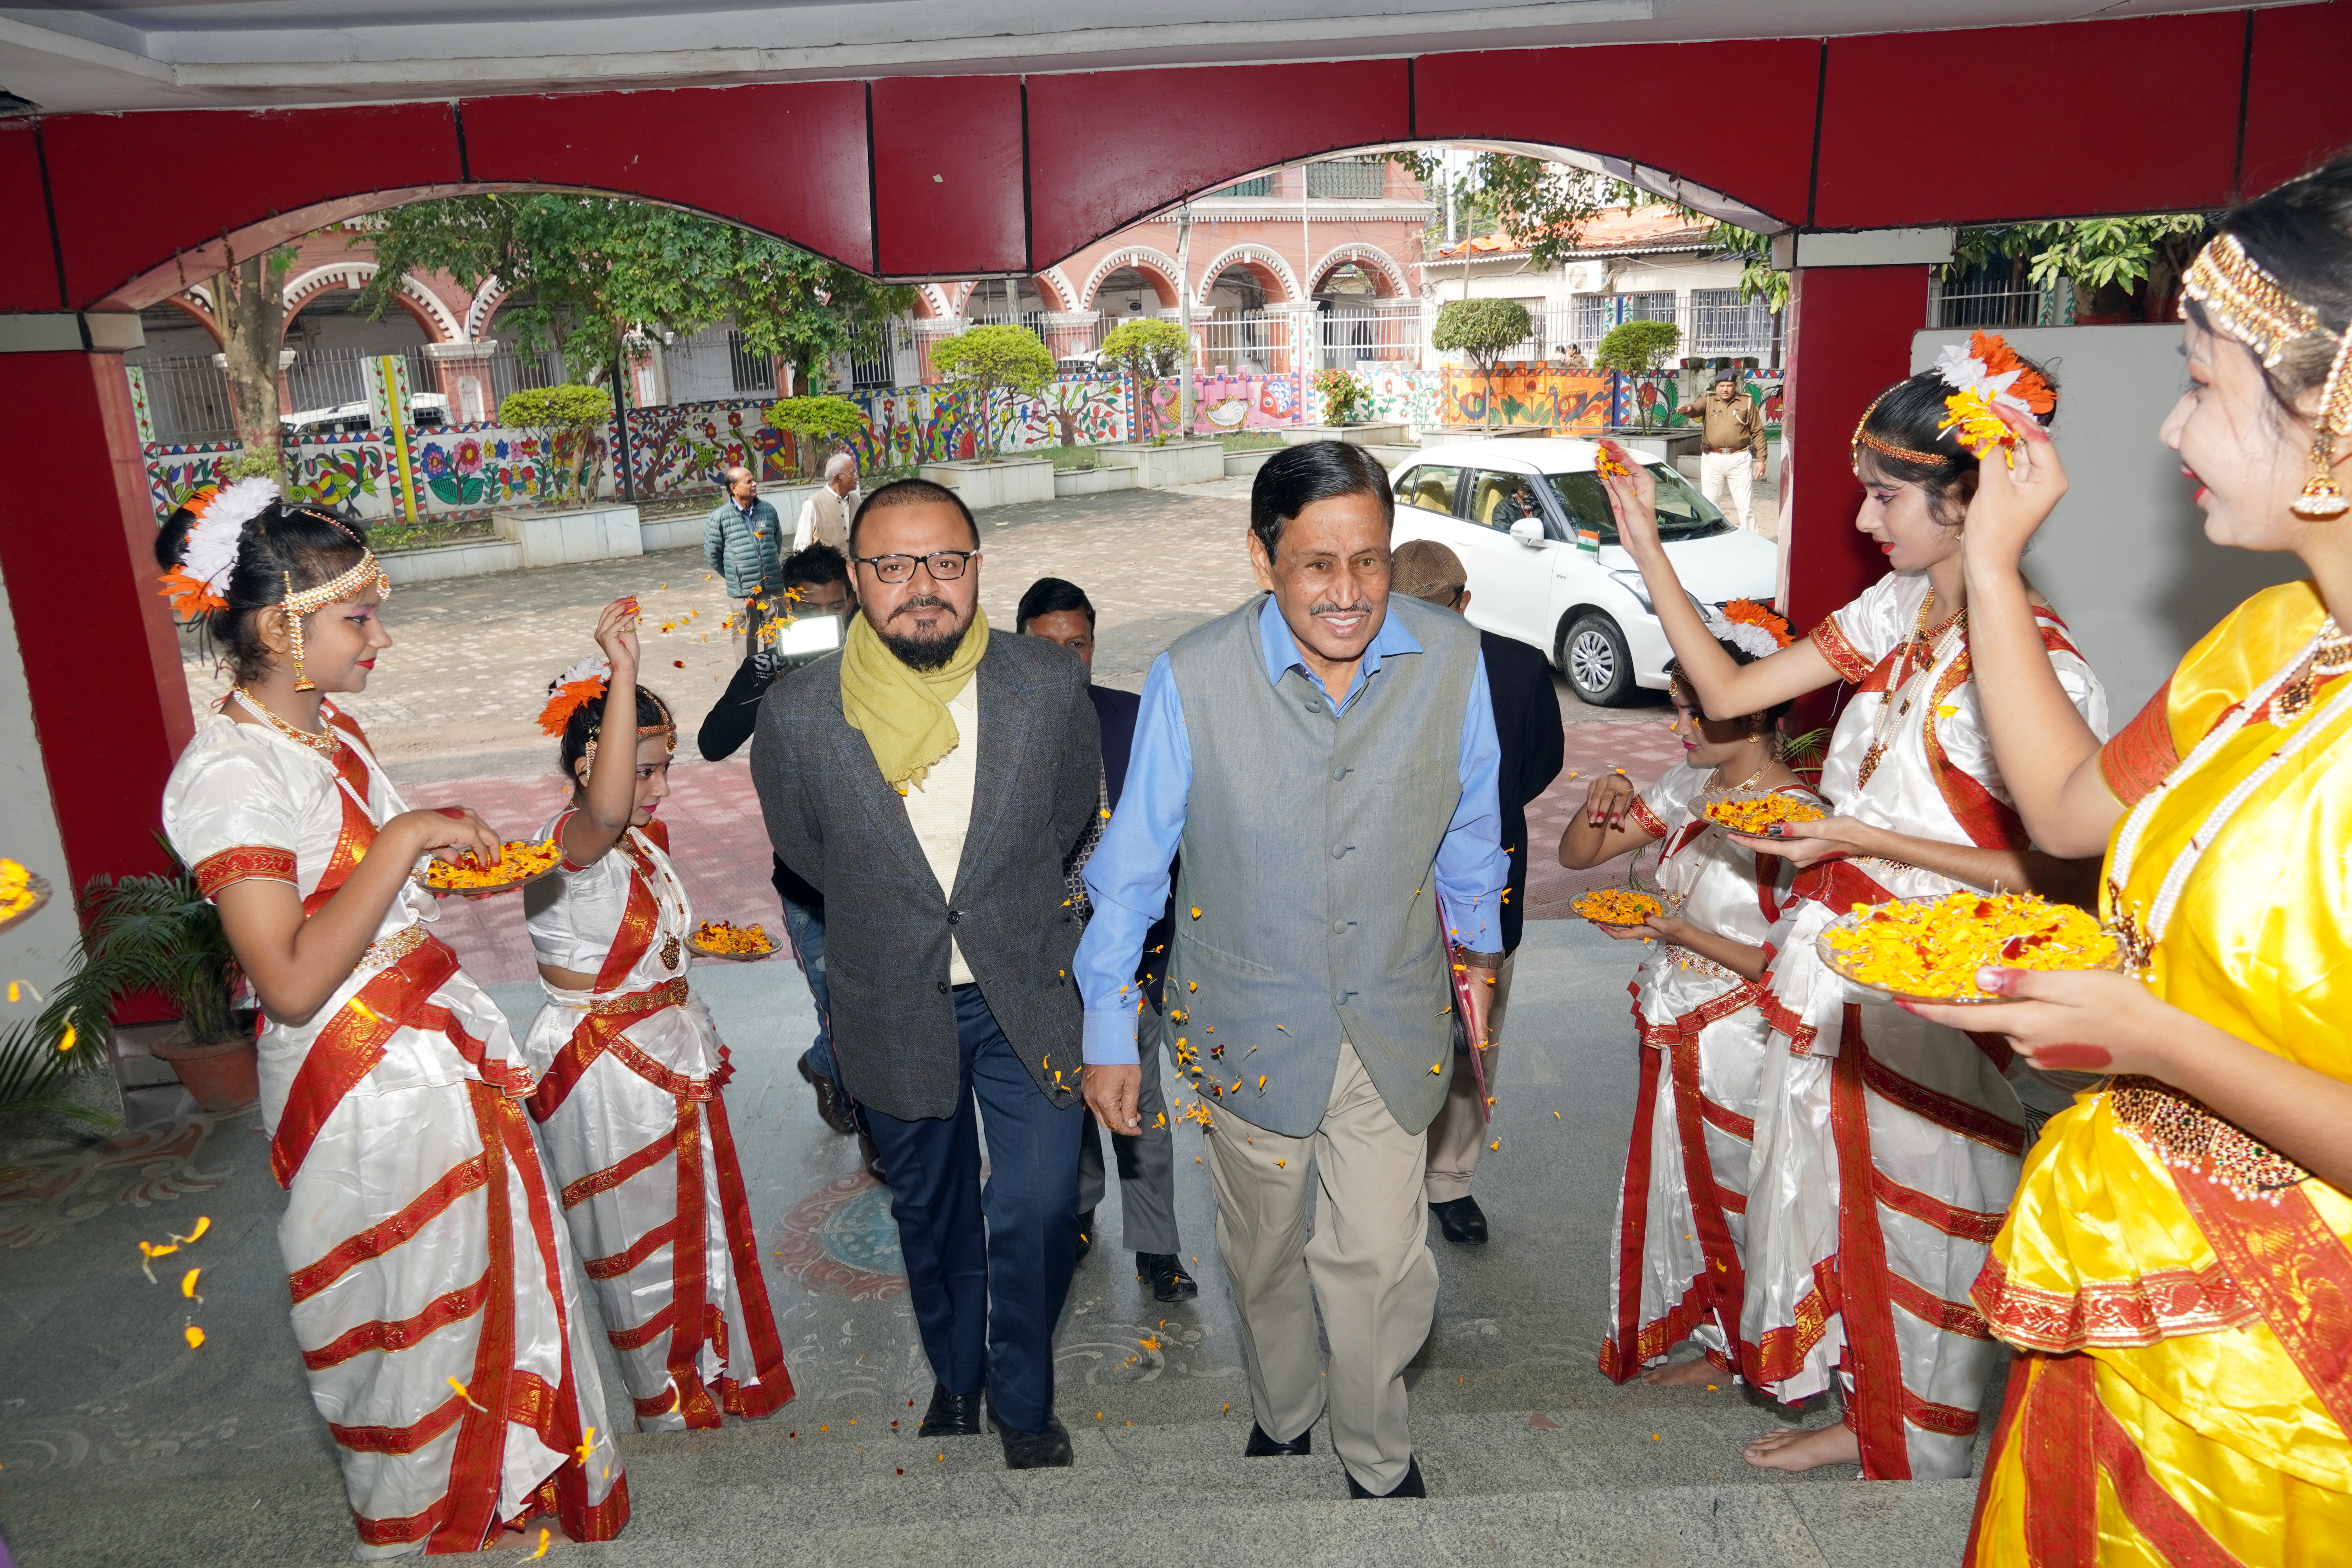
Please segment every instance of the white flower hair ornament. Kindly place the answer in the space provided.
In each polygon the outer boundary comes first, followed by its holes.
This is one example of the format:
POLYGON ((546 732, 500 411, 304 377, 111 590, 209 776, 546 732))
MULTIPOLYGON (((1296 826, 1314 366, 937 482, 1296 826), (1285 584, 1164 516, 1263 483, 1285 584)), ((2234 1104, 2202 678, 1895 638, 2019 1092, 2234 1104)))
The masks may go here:
POLYGON ((1759 626, 1730 620, 1718 615, 1710 615, 1704 622, 1706 630, 1719 641, 1727 643, 1760 660, 1777 651, 1781 645, 1768 629, 1759 626))
POLYGON ((174 613, 184 619, 226 607, 226 587, 236 566, 244 527, 279 499, 278 484, 268 477, 244 479, 219 489, 209 486, 193 494, 183 505, 197 518, 182 547, 180 563, 162 576, 162 594, 172 600, 174 613))

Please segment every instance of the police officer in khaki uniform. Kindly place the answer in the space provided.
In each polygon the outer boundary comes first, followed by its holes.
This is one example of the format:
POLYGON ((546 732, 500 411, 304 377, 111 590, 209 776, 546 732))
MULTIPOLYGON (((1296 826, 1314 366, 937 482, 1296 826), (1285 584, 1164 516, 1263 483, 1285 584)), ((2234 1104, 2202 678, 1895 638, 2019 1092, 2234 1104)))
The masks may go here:
POLYGON ((1752 496, 1754 481, 1763 476, 1766 467, 1766 427, 1759 406, 1745 394, 1738 368, 1727 365, 1716 372, 1710 395, 1678 407, 1683 416, 1702 416, 1701 491, 1741 528, 1756 532, 1752 496))

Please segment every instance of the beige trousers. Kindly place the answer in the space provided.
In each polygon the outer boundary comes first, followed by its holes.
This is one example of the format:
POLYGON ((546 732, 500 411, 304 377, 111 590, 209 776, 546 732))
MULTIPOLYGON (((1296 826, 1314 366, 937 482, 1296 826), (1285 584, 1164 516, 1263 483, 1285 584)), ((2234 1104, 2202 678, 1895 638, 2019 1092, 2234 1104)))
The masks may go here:
MULTIPOLYGON (((1433 1204, 1451 1202, 1470 1195, 1472 1179, 1489 1136, 1478 1102, 1477 1079, 1467 1061, 1457 1058, 1445 1101, 1426 1133, 1426 1202, 1433 1204)), ((1483 1053, 1481 1062, 1488 1085, 1495 1084, 1516 959, 1516 952, 1506 955, 1496 973, 1490 1004, 1489 1034, 1492 1043, 1483 1053)))
POLYGON ((1287 1442, 1306 1431, 1328 1406, 1334 1446, 1356 1482, 1376 1495, 1390 1492, 1404 1477, 1412 1454, 1403 1372, 1424 1342, 1432 1325, 1439 1281, 1421 1197, 1424 1142, 1395 1121, 1350 1046, 1343 1041, 1323 1121, 1311 1136, 1292 1138, 1256 1128, 1230 1114, 1216 1115, 1206 1144, 1217 1204, 1217 1242, 1235 1304, 1256 1423, 1271 1438, 1287 1442), (1318 1342, 1318 1306, 1330 1351, 1328 1369, 1318 1342), (1307 1218, 1309 1195, 1320 1195, 1317 1223, 1310 1237, 1307 1218))

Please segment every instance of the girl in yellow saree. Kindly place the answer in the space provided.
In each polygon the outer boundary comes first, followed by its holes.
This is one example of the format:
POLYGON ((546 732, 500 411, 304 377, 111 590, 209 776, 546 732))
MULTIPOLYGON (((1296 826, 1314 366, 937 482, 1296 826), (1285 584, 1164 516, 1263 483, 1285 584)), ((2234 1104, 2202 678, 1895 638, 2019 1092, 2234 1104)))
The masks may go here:
POLYGON ((2137 973, 1984 974, 2016 1001, 1993 1012, 1918 1008, 1927 1018, 2002 1030, 2037 1067, 2112 1074, 2048 1123, 1972 1297, 1997 1335, 2021 1351, 1979 1495, 1968 1560, 1979 1565, 2317 1563, 2352 1557, 2352 526, 2340 488, 2352 463, 2352 159, 2345 159, 2230 214, 2183 283, 2189 388, 2165 423, 2217 543, 2299 555, 2311 577, 2255 595, 2199 643, 2138 718, 2102 747, 2053 678, 2019 571, 2019 553, 2064 490, 2064 474, 2040 427, 2011 419, 2015 468, 1987 460, 1964 533, 1977 678, 2000 766, 2036 844, 2059 856, 2105 850, 2104 914, 2126 936, 2137 973))

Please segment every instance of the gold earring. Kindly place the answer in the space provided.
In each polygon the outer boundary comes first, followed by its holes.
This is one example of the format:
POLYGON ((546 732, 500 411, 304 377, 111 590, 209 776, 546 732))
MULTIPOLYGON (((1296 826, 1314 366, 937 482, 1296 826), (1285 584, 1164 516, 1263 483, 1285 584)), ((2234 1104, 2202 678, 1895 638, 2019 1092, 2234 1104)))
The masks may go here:
MULTIPOLYGON (((285 610, 289 628, 291 656, 295 691, 315 690, 315 683, 309 681, 304 672, 304 641, 301 616, 289 608, 285 610)), ((287 574, 288 597, 292 597, 290 574, 287 574)))
POLYGON ((2336 433, 2352 426, 2352 328, 2346 329, 2323 386, 2311 456, 2313 473, 2291 510, 2305 520, 2323 521, 2339 517, 2352 506, 2333 477, 2331 458, 2336 433))

